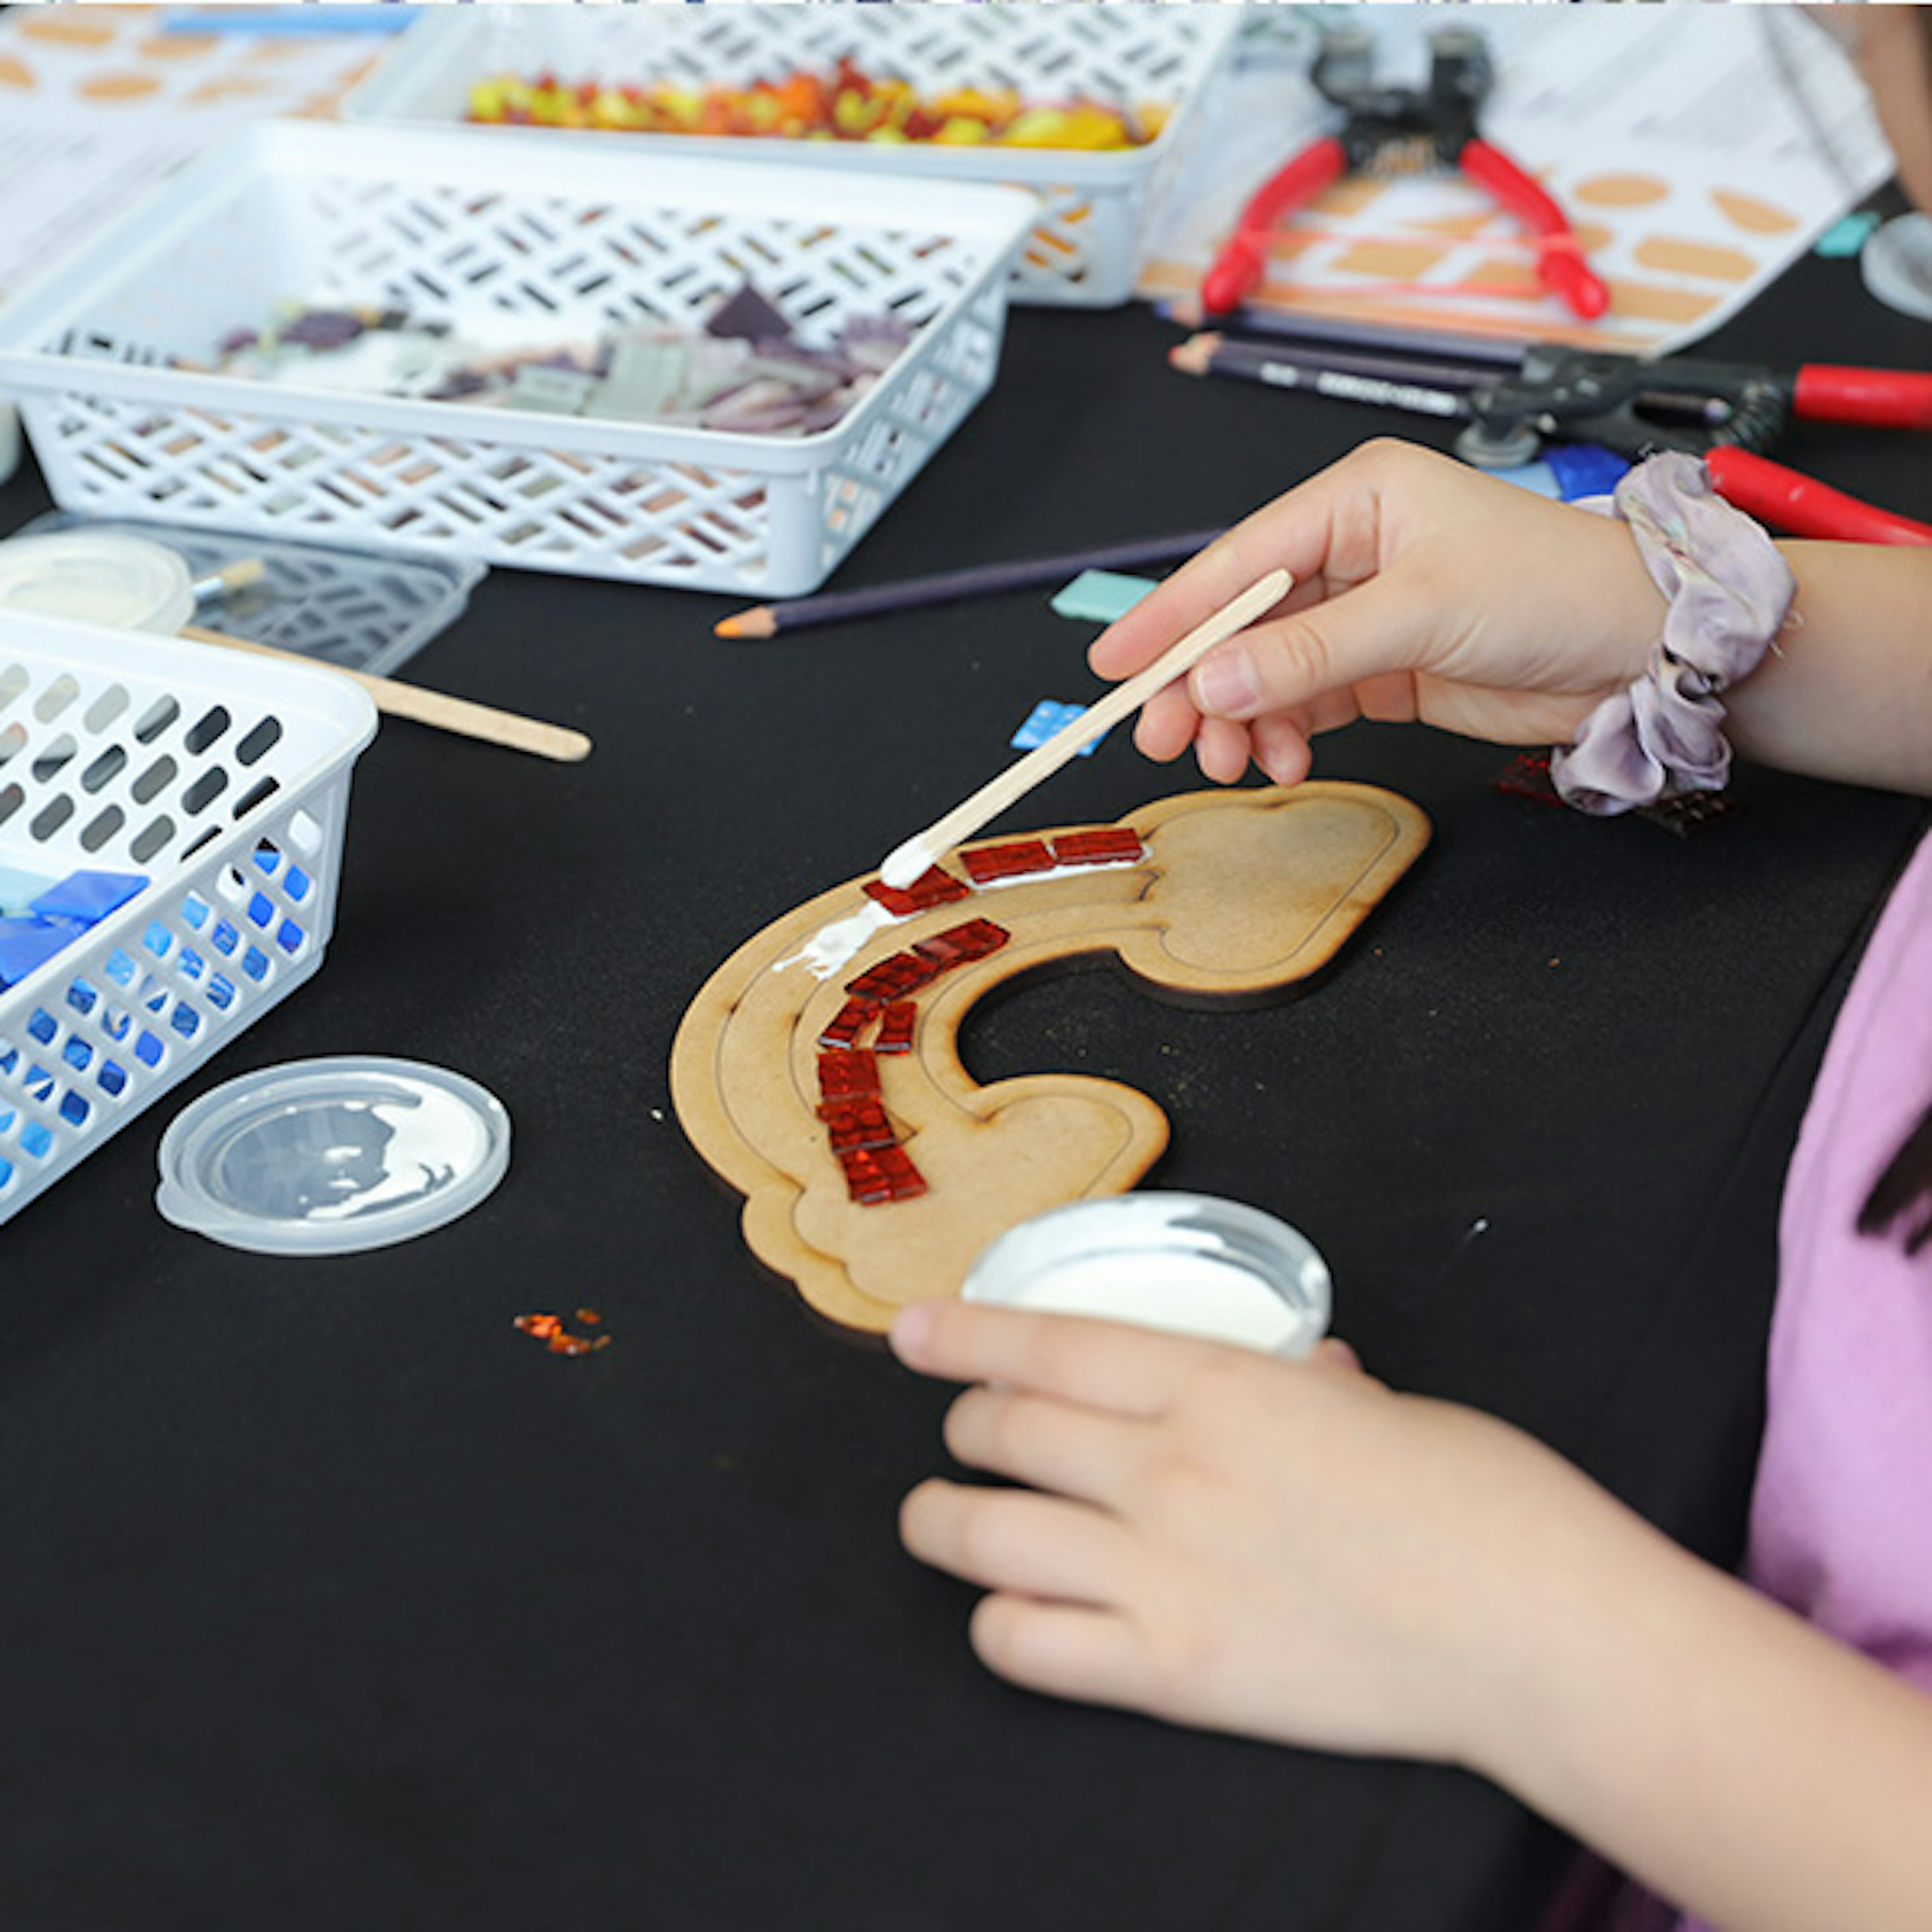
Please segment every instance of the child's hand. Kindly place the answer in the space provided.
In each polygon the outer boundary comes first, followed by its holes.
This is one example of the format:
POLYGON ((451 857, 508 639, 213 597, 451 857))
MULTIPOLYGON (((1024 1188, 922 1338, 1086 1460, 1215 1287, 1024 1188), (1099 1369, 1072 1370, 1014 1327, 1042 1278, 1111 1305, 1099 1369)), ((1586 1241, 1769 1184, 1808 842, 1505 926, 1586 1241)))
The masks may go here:
POLYGON ((1307 775, 1311 736, 1363 717, 1427 724, 1506 743, 1567 744, 1597 702, 1642 674, 1665 611, 1628 530, 1615 520, 1544 499, 1414 446, 1373 442, 1255 514, 1192 560, 1095 641, 1089 660, 1099 674, 1118 680, 1139 670, 1195 625, 1272 568, 1286 567, 1297 585, 1274 616, 1250 628, 1144 707, 1135 739, 1147 756, 1168 760, 1193 743, 1204 776, 1232 784, 1254 762, 1278 783, 1294 784, 1307 775))
POLYGON ((893 1328, 893 1348, 914 1370, 973 1384, 949 1412, 946 1441, 959 1460, 1025 1488, 924 1482, 904 1500, 901 1532, 915 1556, 988 1589, 971 1623, 974 1646, 994 1672, 1028 1688, 1214 1729, 1354 1753, 1397 1753, 1484 1766, 1503 1756, 1538 1703, 1539 1660, 1628 1583, 1655 1534, 1556 1454, 1502 1422, 1450 1404, 1392 1394, 1331 1342, 1304 1364, 1118 1324, 942 1302, 908 1310, 893 1328))

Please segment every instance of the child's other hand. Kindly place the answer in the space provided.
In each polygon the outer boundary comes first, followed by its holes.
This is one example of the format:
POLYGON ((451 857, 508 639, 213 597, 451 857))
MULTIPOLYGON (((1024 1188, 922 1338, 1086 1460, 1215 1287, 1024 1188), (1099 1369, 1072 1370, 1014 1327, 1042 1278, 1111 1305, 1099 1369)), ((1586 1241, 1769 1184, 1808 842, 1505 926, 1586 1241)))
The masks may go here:
POLYGON ((1300 1364, 1118 1324, 940 1302, 906 1311, 893 1328, 895 1352, 919 1372, 972 1384, 949 1412, 945 1438, 959 1461, 1024 1488, 925 1481, 904 1499, 900 1528, 914 1556, 987 1589, 970 1626, 974 1647, 996 1673, 1035 1690, 1281 1742, 1486 1764, 1533 1718, 1539 1653, 1618 1591, 1652 1532, 1570 1465, 1520 1432, 1471 1409, 1390 1392, 1333 1342, 1300 1364))
POLYGON ((1567 744, 1595 704, 1642 673, 1665 612, 1627 529, 1616 520, 1546 500, 1413 445, 1372 442, 1256 513, 1192 560, 1095 640, 1089 656, 1094 670, 1113 680, 1130 675, 1269 570, 1286 567, 1296 586, 1275 614, 1216 650, 1186 680, 1156 694, 1142 710, 1135 740, 1148 757, 1170 760, 1193 743, 1203 775, 1219 783, 1238 781, 1251 760, 1277 783, 1295 784, 1308 774, 1312 736, 1361 718, 1425 723, 1503 743, 1567 744))

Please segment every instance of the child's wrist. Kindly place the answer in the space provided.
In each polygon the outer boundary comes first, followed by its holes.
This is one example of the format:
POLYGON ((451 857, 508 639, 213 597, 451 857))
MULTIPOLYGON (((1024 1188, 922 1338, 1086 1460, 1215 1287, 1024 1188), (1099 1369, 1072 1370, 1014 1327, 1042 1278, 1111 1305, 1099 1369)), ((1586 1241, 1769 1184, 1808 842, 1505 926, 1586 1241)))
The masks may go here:
POLYGON ((1694 1588, 1706 1567, 1604 1492, 1597 1492, 1600 1511, 1586 1511, 1540 1550, 1534 1573, 1522 1578, 1468 1678, 1474 1692, 1462 1702, 1460 1762, 1548 1814, 1580 1774, 1576 1757, 1629 1716, 1623 1702, 1631 1683, 1648 1684, 1658 1666, 1652 1642, 1688 1582, 1694 1588))
POLYGON ((1569 803, 1594 814, 1620 813, 1687 792, 1720 790, 1728 779, 1731 749, 1724 734, 1725 692, 1755 670, 1785 621, 1796 586, 1790 568, 1766 532, 1716 494, 1700 462, 1689 456, 1666 453, 1636 466, 1618 487, 1612 508, 1629 530, 1647 572, 1668 601, 1660 631, 1641 674, 1596 706, 1570 745, 1552 758, 1552 778, 1569 803))

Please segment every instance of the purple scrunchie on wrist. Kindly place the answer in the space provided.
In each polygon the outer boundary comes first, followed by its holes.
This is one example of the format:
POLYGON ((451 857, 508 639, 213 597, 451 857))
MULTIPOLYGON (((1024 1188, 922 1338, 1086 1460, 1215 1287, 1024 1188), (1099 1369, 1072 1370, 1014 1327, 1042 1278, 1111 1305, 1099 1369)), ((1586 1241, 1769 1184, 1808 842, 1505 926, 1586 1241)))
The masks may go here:
POLYGON ((1600 704, 1586 719, 1572 746, 1552 753, 1550 775, 1561 796, 1575 808, 1597 815, 1618 814, 1683 792, 1720 790, 1728 779, 1731 751, 1721 732, 1725 712, 1719 694, 1756 668, 1785 620, 1797 587, 1791 572, 1762 528, 1715 494, 1701 460, 1675 452, 1653 457, 1630 470, 1604 506, 1628 522, 1649 574, 1670 602, 1661 638, 1645 676, 1600 704))

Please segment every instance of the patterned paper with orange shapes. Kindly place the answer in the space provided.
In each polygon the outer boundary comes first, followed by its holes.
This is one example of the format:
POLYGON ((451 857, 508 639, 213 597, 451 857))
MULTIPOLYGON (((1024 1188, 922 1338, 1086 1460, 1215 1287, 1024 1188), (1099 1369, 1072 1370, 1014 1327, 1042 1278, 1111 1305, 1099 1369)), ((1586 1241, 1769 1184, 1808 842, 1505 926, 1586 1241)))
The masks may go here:
MULTIPOLYGON (((1562 206, 1612 297, 1607 316, 1582 323, 1536 282, 1533 245, 1521 226, 1480 190, 1454 174, 1342 180, 1276 236, 1258 306, 1310 319, 1329 316, 1480 337, 1571 341, 1636 353, 1668 353, 1706 334, 1784 269, 1823 230, 1887 176, 1891 164, 1859 86, 1834 46, 1790 8, 1598 7, 1485 7, 1472 22, 1488 37, 1498 82, 1481 114, 1483 134, 1539 178, 1562 206)), ((1148 297, 1188 299, 1250 194, 1286 158, 1336 123, 1305 77, 1313 28, 1279 34, 1279 51, 1252 56, 1226 82, 1186 172, 1154 224, 1139 286, 1148 297)), ((1418 86, 1426 75, 1426 34, 1445 20, 1438 9, 1399 7, 1349 10, 1379 36, 1381 80, 1418 86)))
POLYGON ((233 32, 170 32, 167 10, 154 6, 110 6, 16 8, 0 22, 0 113, 35 107, 161 110, 175 112, 310 116, 329 113, 380 50, 366 34, 280 36, 233 32))
POLYGON ((171 33, 157 7, 16 7, 0 19, 0 305, 159 180, 239 122, 270 116, 328 115, 381 49, 367 33, 282 37, 250 33, 171 33))

